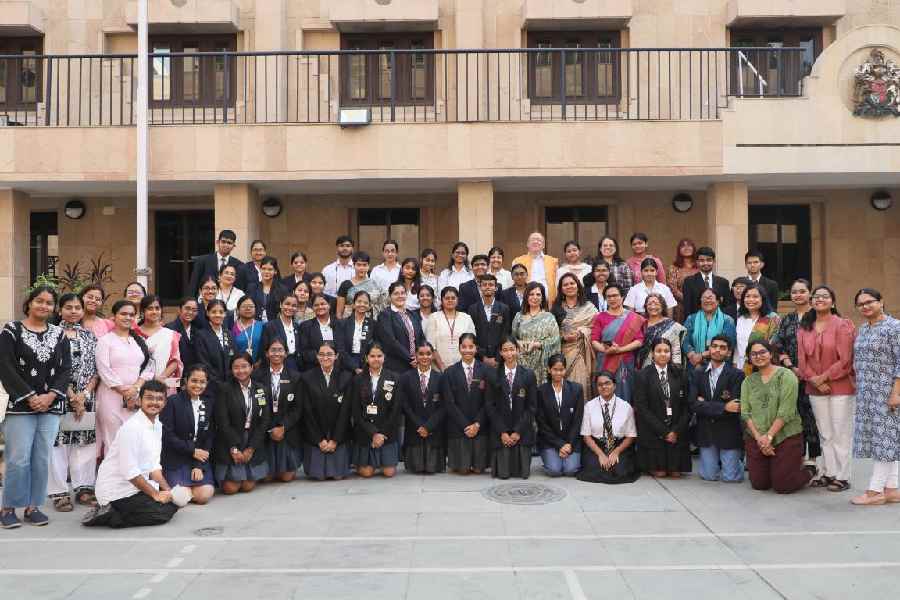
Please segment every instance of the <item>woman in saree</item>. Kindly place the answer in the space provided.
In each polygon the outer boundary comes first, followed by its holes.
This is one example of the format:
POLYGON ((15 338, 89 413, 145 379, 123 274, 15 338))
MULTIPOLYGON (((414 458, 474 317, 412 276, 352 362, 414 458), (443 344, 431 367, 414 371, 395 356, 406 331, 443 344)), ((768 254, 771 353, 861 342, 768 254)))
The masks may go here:
POLYGON ((151 363, 155 371, 155 378, 165 384, 169 395, 176 394, 183 368, 183 364, 180 355, 180 334, 163 326, 161 302, 157 295, 146 295, 141 299, 140 306, 141 320, 136 330, 145 340, 152 358, 151 363))
POLYGON ((701 310, 689 315, 685 321, 686 332, 682 348, 683 353, 691 366, 697 367, 709 360, 709 352, 708 348, 711 341, 716 335, 726 335, 734 346, 736 342, 736 333, 734 320, 719 308, 722 300, 712 288, 708 288, 702 292, 700 299, 701 310))
POLYGON ((580 384, 586 395, 591 389, 591 380, 594 364, 594 354, 591 343, 592 324, 595 316, 598 312, 595 306, 585 299, 583 285, 575 273, 567 273, 561 276, 558 284, 559 294, 554 303, 552 311, 560 330, 562 352, 566 360, 566 380, 580 384))
POLYGON ((664 339, 668 340, 672 346, 671 363, 679 367, 683 367, 682 344, 685 334, 685 328, 675 320, 666 316, 668 308, 664 297, 657 293, 650 293, 645 300, 645 312, 647 320, 644 335, 644 342, 636 357, 636 364, 638 368, 643 368, 652 363, 652 348, 659 340, 664 339))
POLYGON ((519 349, 519 360, 524 366, 535 371, 536 381, 545 381, 547 374, 547 362, 549 357, 560 352, 560 332, 555 318, 547 309, 547 298, 543 285, 537 282, 530 282, 525 289, 522 309, 514 318, 511 331, 519 349))
POLYGON ((370 299, 370 308, 369 317, 376 319, 381 311, 388 306, 388 298, 386 292, 375 279, 369 277, 370 258, 367 252, 357 251, 353 256, 354 276, 342 283, 338 291, 336 311, 339 319, 348 318, 353 315, 353 300, 360 291, 366 292, 370 299))
POLYGON ((616 378, 616 395, 627 402, 631 402, 631 377, 635 367, 635 352, 643 345, 644 335, 645 319, 636 313, 625 308, 623 303, 624 299, 623 289, 618 283, 611 283, 605 288, 604 295, 608 306, 606 311, 600 312, 595 316, 592 327, 592 346, 596 353, 595 362, 596 370, 612 372, 616 378))

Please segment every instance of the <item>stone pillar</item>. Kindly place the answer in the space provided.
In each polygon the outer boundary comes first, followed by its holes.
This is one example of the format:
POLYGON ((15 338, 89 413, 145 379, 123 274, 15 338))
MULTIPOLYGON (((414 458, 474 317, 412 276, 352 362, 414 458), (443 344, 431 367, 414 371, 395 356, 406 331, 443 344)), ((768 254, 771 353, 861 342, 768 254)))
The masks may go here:
POLYGON ((20 306, 30 276, 29 243, 29 196, 22 192, 10 189, 0 189, 0 324, 22 317, 20 306))
POLYGON ((237 234, 237 241, 232 255, 243 261, 249 261, 249 250, 251 242, 259 237, 261 210, 259 196, 256 188, 248 184, 226 183, 215 185, 214 198, 215 222, 215 234, 217 238, 219 233, 222 229, 231 229, 237 234))
MULTIPOLYGON (((247 57, 249 70, 253 71, 254 61, 256 61, 256 76, 254 101, 258 104, 256 115, 260 121, 281 122, 287 118, 286 93, 287 87, 285 61, 290 59, 285 56, 262 56, 253 58, 247 57)), ((267 0, 256 3, 254 26, 254 51, 278 51, 291 49, 287 43, 287 17, 286 0, 267 0)), ((291 58, 292 65, 287 70, 295 70, 293 63, 297 58, 291 58)))
POLYGON ((494 211, 493 186, 492 181, 475 181, 473 182, 459 182, 458 187, 458 218, 459 240, 465 242, 469 247, 471 255, 487 252, 493 245, 494 237, 493 233, 494 211))
POLYGON ((717 258, 716 273, 730 281, 736 277, 745 274, 744 255, 748 249, 749 240, 748 187, 744 182, 723 182, 711 184, 707 190, 707 228, 709 245, 715 250, 717 258))
MULTIPOLYGON (((460 54, 447 56, 451 88, 457 88, 450 90, 448 111, 460 121, 477 121, 479 114, 483 120, 488 109, 484 95, 484 90, 480 90, 478 73, 485 81, 487 54, 460 54)), ((480 49, 485 47, 484 18, 485 9, 483 0, 456 0, 455 25, 456 49, 480 49)))

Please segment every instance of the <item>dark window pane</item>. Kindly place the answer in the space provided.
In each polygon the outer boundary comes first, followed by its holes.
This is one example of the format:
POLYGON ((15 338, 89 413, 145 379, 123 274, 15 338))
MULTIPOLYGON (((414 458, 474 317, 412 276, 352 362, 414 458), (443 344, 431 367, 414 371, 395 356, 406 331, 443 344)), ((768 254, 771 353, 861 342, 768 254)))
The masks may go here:
POLYGON ((364 226, 381 225, 386 226, 388 222, 388 216, 389 210, 385 209, 358 209, 358 221, 360 226, 364 226))

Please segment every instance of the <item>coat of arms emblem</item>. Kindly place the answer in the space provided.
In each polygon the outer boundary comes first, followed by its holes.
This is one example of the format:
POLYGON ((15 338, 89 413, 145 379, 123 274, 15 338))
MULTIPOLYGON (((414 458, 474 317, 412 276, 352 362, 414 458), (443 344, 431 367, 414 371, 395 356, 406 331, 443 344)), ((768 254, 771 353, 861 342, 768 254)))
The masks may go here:
POLYGON ((894 61, 887 59, 881 50, 873 49, 868 60, 859 65, 855 74, 854 115, 875 117, 890 116, 900 116, 900 67, 894 61))

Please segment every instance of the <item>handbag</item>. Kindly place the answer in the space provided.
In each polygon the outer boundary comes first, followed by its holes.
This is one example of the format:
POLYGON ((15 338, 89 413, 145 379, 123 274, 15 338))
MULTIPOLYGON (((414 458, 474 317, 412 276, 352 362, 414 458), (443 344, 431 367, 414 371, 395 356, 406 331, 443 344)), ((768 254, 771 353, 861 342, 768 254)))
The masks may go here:
POLYGON ((65 412, 62 417, 59 429, 63 432, 90 431, 95 429, 96 423, 96 412, 87 412, 83 413, 80 419, 76 420, 76 416, 74 412, 65 412))

